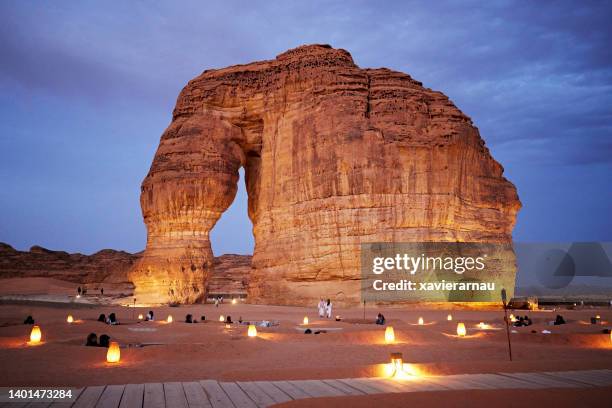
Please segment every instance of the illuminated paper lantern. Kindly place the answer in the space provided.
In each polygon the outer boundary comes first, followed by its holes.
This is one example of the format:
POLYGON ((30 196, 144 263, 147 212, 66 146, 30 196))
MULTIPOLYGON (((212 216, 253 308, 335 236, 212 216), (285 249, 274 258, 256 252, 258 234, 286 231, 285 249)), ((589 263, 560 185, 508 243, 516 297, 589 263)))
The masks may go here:
POLYGON ((517 321, 516 317, 512 314, 510 316, 510 321, 513 323, 517 321))
POLYGON ((172 315, 168 315, 167 319, 167 323, 171 323, 173 322, 173 318, 172 315))
POLYGON ((387 344, 391 344, 395 342, 395 337, 394 330, 392 326, 388 326, 385 331, 385 341, 387 344))
POLYGON ((41 342, 42 335, 40 327, 38 325, 34 325, 32 329, 30 335, 30 343, 33 344, 37 344, 41 342))
POLYGON ((107 354, 106 359, 108 363, 118 363, 120 360, 120 351, 119 344, 116 342, 111 342, 107 351, 107 354))
POLYGON ((303 323, 304 325, 308 325, 309 323, 309 319, 306 315, 303 319, 303 323))
POLYGON ((225 321, 225 317, 222 315, 220 315, 219 320, 220 322, 224 322, 225 321))
POLYGON ((424 320, 423 317, 419 317, 418 322, 419 325, 423 325, 424 324, 424 320))
POLYGON ((448 321, 452 321, 453 319, 452 315, 450 314, 448 314, 447 319, 448 321))
POLYGON ((403 363, 403 357, 402 353, 391 353, 391 375, 392 377, 401 378, 405 375, 403 369, 404 364, 403 363))
POLYGON ((231 325, 229 324, 225 324, 225 328, 228 329, 232 328, 231 327, 231 325))
POLYGON ((237 305, 237 301, 234 297, 234 300, 233 298, 231 303, 235 305, 236 303, 237 305))
POLYGON ((143 320, 144 318, 142 314, 139 314, 138 316, 138 320, 143 320))
POLYGON ((257 335, 257 330, 255 325, 253 324, 249 324, 247 333, 248 337, 256 337, 257 335))
POLYGON ((466 334, 466 328, 464 323, 462 322, 461 322, 457 324, 457 335, 460 337, 464 337, 466 334))
POLYGON ((73 323, 74 320, 72 315, 68 315, 66 320, 68 324, 69 323, 73 323))

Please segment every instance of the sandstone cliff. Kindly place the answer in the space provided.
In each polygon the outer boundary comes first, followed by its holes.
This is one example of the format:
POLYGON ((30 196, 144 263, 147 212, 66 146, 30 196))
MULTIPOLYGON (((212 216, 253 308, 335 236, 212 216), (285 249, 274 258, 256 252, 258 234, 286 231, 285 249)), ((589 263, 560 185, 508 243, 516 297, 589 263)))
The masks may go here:
MULTIPOLYGON (((359 302, 359 246, 361 242, 442 241, 509 242, 520 203, 514 186, 503 177, 503 168, 492 157, 473 122, 442 93, 428 89, 408 75, 387 69, 360 69, 347 51, 317 44, 289 50, 272 60, 208 71, 189 82, 178 97, 171 124, 164 132, 148 175, 142 183, 141 206, 148 233, 145 254, 130 273, 138 297, 153 302, 194 302, 203 298, 214 264, 208 234, 235 197, 239 167, 244 166, 255 245, 249 289, 250 302, 285 304, 315 303, 321 297, 328 297, 340 303, 359 302)), ((508 258, 509 268, 493 277, 508 287, 514 287, 513 257, 508 258)))

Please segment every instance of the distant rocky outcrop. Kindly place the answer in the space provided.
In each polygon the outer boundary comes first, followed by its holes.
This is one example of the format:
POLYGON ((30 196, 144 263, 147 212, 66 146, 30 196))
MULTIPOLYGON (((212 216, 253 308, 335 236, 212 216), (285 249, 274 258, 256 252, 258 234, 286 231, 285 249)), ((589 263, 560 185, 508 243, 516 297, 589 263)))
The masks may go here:
MULTIPOLYGON (((90 255, 51 250, 38 246, 34 246, 28 251, 20 251, 5 243, 0 243, 0 279, 12 278, 45 277, 82 284, 121 284, 130 283, 127 274, 137 260, 142 256, 142 252, 133 254, 128 252, 109 249, 105 249, 90 255)), ((246 296, 251 260, 251 255, 240 255, 228 254, 213 258, 214 272, 208 283, 210 295, 246 296)))
POLYGON ((228 254, 213 258, 213 271, 208 283, 208 295, 213 296, 217 295, 246 297, 251 267, 252 256, 248 255, 243 255, 228 254))
POLYGON ((70 253, 63 251, 54 251, 38 246, 31 247, 29 251, 18 251, 8 244, 0 243, 0 278, 31 277, 46 277, 83 284, 108 283, 129 283, 127 273, 134 264, 143 253, 132 254, 124 251, 105 249, 90 255, 85 255, 78 253, 70 253))
MULTIPOLYGON (((153 303, 189 303, 201 300, 214 273, 215 264, 208 234, 236 196, 240 167, 245 169, 249 216, 252 222, 255 245, 248 291, 250 302, 274 304, 315 304, 322 297, 346 304, 360 302, 360 244, 370 242, 414 242, 433 241, 511 243, 514 224, 521 205, 514 185, 503 176, 503 168, 492 156, 471 119, 458 109, 445 94, 427 88, 407 74, 384 68, 363 69, 355 64, 349 52, 326 45, 308 45, 284 52, 274 59, 207 71, 190 81, 179 95, 169 127, 165 130, 148 174, 141 186, 141 207, 148 234, 146 251, 130 273, 138 298, 153 303)), ((515 255, 509 250, 500 268, 490 272, 490 279, 502 287, 514 288, 515 255)))

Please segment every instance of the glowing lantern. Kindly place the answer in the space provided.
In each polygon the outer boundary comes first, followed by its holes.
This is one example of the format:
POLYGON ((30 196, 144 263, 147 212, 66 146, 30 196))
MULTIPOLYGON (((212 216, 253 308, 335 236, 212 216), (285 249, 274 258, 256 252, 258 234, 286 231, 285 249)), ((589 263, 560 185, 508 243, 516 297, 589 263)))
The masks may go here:
POLYGON ((256 337, 257 335, 257 330, 255 325, 253 324, 249 324, 248 328, 248 332, 247 333, 248 337, 256 337))
POLYGON ((600 315, 596 315, 596 319, 599 320, 601 319, 600 315))
POLYGON ((395 342, 395 339, 394 330, 392 326, 388 326, 385 331, 385 341, 387 344, 391 344, 395 342))
POLYGON ((173 318, 172 315, 168 315, 167 319, 167 323, 171 323, 173 322, 173 318))
POLYGON ((108 363, 116 363, 120 361, 120 351, 119 344, 116 342, 111 342, 107 351, 107 354, 106 359, 108 363))
POLYGON ((448 314, 447 319, 448 321, 452 321, 453 319, 452 315, 450 314, 448 314))
POLYGON ((143 320, 143 318, 144 318, 142 314, 139 314, 138 316, 138 320, 143 320))
POLYGON ((612 330, 610 334, 610 340, 612 344, 612 330))
POLYGON ((510 316, 510 321, 513 323, 517 321, 516 317, 512 314, 510 316))
POLYGON ((237 305, 237 301, 234 297, 234 300, 233 298, 231 303, 235 305, 236 303, 237 305))
POLYGON ((67 323, 73 323, 74 320, 72 315, 68 315, 67 318, 67 323))
POLYGON ((222 315, 220 315, 219 320, 220 322, 224 322, 225 321, 225 317, 222 315))
POLYGON ((303 325, 308 325, 309 323, 309 319, 306 315, 303 319, 303 325))
POLYGON ((32 344, 36 344, 40 343, 42 335, 41 330, 39 326, 35 325, 32 329, 30 335, 30 343, 32 344))
POLYGON ((423 325, 424 324, 424 320, 423 317, 419 317, 418 322, 419 325, 423 325))
POLYGON ((466 334, 466 328, 464 323, 462 322, 461 322, 457 324, 457 335, 460 337, 464 337, 466 334))
POLYGON ((226 329, 230 329, 231 327, 231 325, 230 324, 226 324, 225 327, 226 329))

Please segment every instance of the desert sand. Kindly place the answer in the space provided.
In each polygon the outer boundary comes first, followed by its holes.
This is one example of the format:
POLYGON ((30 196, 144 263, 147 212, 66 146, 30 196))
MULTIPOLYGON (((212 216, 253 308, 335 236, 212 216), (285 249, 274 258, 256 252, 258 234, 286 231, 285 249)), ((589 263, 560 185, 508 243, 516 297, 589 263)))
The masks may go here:
MULTIPOLYGON (((341 315, 342 321, 317 318, 315 304, 312 308, 224 303, 217 308, 212 304, 153 308, 157 322, 138 322, 137 315, 146 313, 150 308, 109 305, 5 301, 0 307, 0 386, 50 385, 73 386, 192 380, 197 379, 242 380, 338 378, 382 375, 382 364, 389 362, 389 353, 397 351, 422 374, 506 372, 610 368, 612 364, 612 344, 609 334, 602 333, 612 320, 612 309, 595 309, 519 312, 531 316, 535 325, 516 329, 512 336, 514 362, 508 362, 506 332, 502 330, 503 314, 502 310, 428 310, 413 306, 367 307, 365 324, 362 308, 336 309, 333 315, 341 315), (112 365, 105 362, 106 349, 84 346, 86 335, 91 332, 108 335, 122 346, 120 363, 112 365), (228 328, 218 320, 220 315, 230 315, 235 322, 241 317, 244 321, 266 320, 279 322, 278 326, 268 328, 258 327, 258 338, 247 338, 247 326, 235 323, 228 328), (26 344, 31 327, 22 323, 27 315, 32 315, 43 332, 43 344, 34 346, 26 344), (396 345, 384 344, 384 327, 372 323, 380 310, 395 329, 396 345), (111 326, 96 321, 99 314, 115 312, 121 325, 111 326), (319 334, 304 334, 303 316, 309 316, 311 329, 327 331, 319 334), (464 322, 468 330, 467 338, 457 338, 455 332, 458 321, 464 322), (569 322, 562 326, 547 326, 558 312, 569 322), (206 321, 195 324, 183 323, 187 313, 198 319, 206 315, 206 321), (478 330, 478 322, 487 322, 500 330, 478 330), (591 325, 588 318, 598 313, 603 324, 591 325), (66 321, 67 314, 72 314, 76 321, 70 325, 66 321), (170 313, 175 321, 169 324, 164 321, 170 313), (419 316, 424 318, 424 326, 417 325, 419 316), (448 312, 453 315, 453 321, 446 321, 448 312), (545 329, 553 333, 542 334, 545 329)), ((54 294, 67 298, 71 288, 63 295, 54 287, 54 294)))

